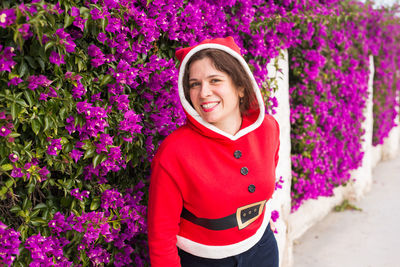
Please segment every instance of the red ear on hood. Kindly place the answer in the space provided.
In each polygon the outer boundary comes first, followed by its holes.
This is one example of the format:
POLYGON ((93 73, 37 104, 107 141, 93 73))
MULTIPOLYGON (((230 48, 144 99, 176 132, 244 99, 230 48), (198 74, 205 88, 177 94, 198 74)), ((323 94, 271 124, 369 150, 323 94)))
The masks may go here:
POLYGON ((188 53, 194 48, 200 45, 205 44, 217 44, 225 46, 233 50, 240 55, 241 55, 240 49, 234 41, 233 37, 229 36, 225 38, 218 38, 210 40, 211 39, 207 39, 194 46, 180 49, 175 52, 175 55, 181 63, 188 53))

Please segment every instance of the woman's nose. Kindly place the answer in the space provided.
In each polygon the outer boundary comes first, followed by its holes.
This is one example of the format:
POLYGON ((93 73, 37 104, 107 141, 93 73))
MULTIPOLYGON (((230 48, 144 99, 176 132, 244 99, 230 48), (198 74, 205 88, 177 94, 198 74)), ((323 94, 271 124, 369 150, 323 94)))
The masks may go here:
POLYGON ((202 83, 201 87, 200 96, 204 98, 205 97, 210 96, 212 92, 211 91, 210 85, 207 83, 202 83))

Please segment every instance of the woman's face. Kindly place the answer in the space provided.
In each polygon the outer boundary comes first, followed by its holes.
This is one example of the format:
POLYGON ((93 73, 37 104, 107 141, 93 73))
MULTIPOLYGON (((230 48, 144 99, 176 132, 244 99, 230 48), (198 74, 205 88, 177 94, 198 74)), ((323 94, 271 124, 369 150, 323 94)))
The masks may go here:
POLYGON ((241 115, 239 105, 239 98, 243 96, 243 90, 238 90, 232 81, 231 77, 227 74, 216 69, 210 59, 207 57, 192 63, 189 69, 189 87, 190 99, 194 108, 203 119, 209 123, 226 132, 233 134, 240 128, 241 122, 241 115), (232 129, 238 127, 238 129, 232 129))

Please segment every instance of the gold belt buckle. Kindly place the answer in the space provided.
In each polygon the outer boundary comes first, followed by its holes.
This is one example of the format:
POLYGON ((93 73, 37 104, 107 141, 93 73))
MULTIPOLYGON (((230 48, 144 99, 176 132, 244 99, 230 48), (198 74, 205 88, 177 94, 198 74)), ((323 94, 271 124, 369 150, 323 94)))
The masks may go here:
POLYGON ((237 209, 236 216, 237 221, 239 230, 240 230, 246 227, 256 220, 261 214, 264 208, 266 201, 267 200, 263 200, 263 201, 258 202, 241 207, 237 209))

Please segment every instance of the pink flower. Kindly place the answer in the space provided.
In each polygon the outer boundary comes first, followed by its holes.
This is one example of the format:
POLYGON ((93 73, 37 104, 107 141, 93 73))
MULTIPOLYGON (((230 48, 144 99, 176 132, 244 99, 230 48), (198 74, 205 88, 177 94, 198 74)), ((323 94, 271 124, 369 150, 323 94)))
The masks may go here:
POLYGON ((73 6, 74 7, 71 7, 70 15, 73 17, 79 16, 80 15, 80 11, 77 7, 73 6))
POLYGON ((24 40, 28 40, 29 38, 33 36, 33 34, 30 30, 30 24, 24 24, 17 30, 21 33, 21 37, 22 36, 24 40))
POLYGON ((73 23, 73 25, 80 29, 83 33, 84 29, 85 23, 87 20, 88 19, 83 19, 80 17, 76 17, 73 23))
POLYGON ((0 10, 0 27, 5 28, 8 26, 12 25, 15 22, 16 18, 16 14, 14 9, 3 9, 5 10, 0 10))
POLYGON ((56 64, 56 65, 60 66, 60 64, 65 64, 64 57, 64 55, 60 55, 57 53, 53 51, 52 51, 50 55, 49 59, 52 64, 56 64))
POLYGON ((11 133, 11 132, 6 126, 2 126, 1 128, 0 126, 0 136, 6 137, 7 135, 11 133))
POLYGON ((83 153, 83 152, 79 150, 73 149, 70 153, 71 158, 75 161, 76 164, 78 160, 82 157, 83 153))
POLYGON ((12 152, 9 156, 10 161, 14 163, 15 162, 19 160, 17 159, 19 159, 17 155, 13 153, 12 152))
POLYGON ((13 85, 15 86, 24 81, 22 79, 18 77, 15 77, 11 79, 7 84, 9 86, 13 85))
POLYGON ((50 174, 50 171, 46 168, 48 167, 44 167, 39 171, 38 172, 41 178, 41 181, 43 181, 47 179, 48 174, 50 174))
POLYGON ((15 178, 19 178, 24 176, 24 173, 23 173, 21 168, 14 168, 11 173, 11 176, 15 178))
POLYGON ((62 148, 61 142, 61 138, 57 139, 51 139, 51 143, 48 147, 47 152, 49 155, 57 156, 57 151, 61 150, 62 148))

